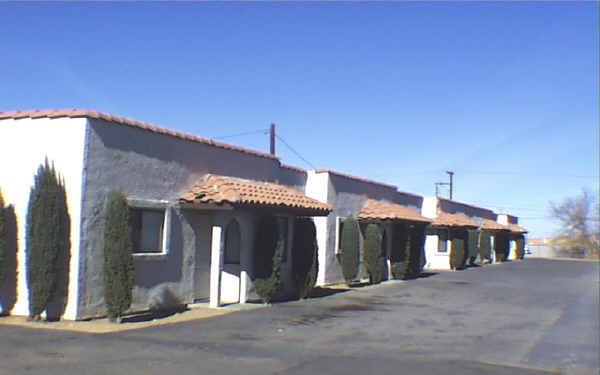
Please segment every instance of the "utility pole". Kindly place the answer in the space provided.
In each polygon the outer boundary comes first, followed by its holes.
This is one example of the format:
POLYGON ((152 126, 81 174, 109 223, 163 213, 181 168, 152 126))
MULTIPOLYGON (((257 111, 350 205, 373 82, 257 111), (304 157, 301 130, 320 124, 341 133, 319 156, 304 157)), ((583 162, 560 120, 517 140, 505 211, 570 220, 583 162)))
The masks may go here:
POLYGON ((275 124, 273 123, 271 123, 270 130, 270 153, 271 155, 275 155, 275 124))
POLYGON ((454 172, 452 171, 446 171, 446 172, 449 176, 449 197, 451 201, 453 198, 453 178, 454 172))
POLYGON ((435 182, 436 196, 439 196, 439 186, 449 186, 449 199, 452 200, 453 198, 453 178, 454 172, 452 171, 446 171, 446 172, 449 176, 449 182, 435 182))

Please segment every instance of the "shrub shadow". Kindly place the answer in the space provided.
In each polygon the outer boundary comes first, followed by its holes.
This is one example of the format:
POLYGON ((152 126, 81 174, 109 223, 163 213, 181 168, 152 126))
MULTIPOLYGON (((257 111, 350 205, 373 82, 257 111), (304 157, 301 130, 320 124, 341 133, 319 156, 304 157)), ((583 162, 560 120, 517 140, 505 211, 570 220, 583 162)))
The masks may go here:
POLYGON ((16 303, 17 295, 17 270, 18 232, 18 226, 17 219, 13 205, 9 205, 6 210, 7 247, 4 262, 4 267, 5 277, 4 281, 0 287, 0 307, 2 311, 0 316, 5 316, 10 314, 16 303))

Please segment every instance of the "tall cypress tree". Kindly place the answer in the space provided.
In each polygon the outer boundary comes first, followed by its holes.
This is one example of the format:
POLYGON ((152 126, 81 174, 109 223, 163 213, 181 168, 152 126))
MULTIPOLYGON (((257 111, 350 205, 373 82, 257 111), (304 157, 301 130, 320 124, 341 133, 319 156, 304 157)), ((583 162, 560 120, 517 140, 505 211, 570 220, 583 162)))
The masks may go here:
POLYGON ((318 248, 316 234, 316 229, 312 218, 296 218, 294 225, 294 233, 292 249, 292 259, 294 277, 299 297, 304 298, 308 297, 316 282, 318 270, 318 248))
POLYGON ((112 321, 119 321, 121 316, 131 306, 135 273, 132 252, 132 233, 130 221, 128 204, 125 196, 118 192, 112 192, 105 210, 106 220, 104 238, 104 280, 105 302, 108 317, 112 321))
POLYGON ((383 277, 383 270, 381 269, 382 259, 382 234, 378 225, 371 223, 366 227, 366 236, 364 246, 364 260, 370 283, 373 284, 379 283, 383 277))
POLYGON ((2 193, 0 189, 0 286, 2 285, 6 276, 5 264, 5 260, 7 257, 8 246, 8 242, 7 235, 8 237, 7 224, 7 218, 5 205, 2 193))
POLYGON ((356 219, 350 217, 345 219, 342 231, 342 269, 344 278, 348 284, 352 282, 357 277, 360 261, 359 236, 359 225, 356 219))
POLYGON ((60 290, 59 286, 68 276, 68 264, 70 245, 69 239, 70 229, 70 220, 68 212, 66 192, 63 181, 58 176, 53 164, 51 166, 46 158, 44 165, 39 166, 30 195, 27 215, 26 258, 26 265, 29 294, 29 312, 32 319, 39 320, 41 313, 47 309, 50 302, 57 297, 59 292, 66 292, 66 290, 60 290), (64 266, 66 259, 67 267, 64 266))

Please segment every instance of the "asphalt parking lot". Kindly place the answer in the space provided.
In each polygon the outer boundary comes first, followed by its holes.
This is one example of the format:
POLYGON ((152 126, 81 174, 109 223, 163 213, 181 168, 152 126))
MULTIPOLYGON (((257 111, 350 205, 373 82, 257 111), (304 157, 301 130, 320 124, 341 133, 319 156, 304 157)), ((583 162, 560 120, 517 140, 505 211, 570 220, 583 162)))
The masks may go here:
POLYGON ((95 334, 64 332, 0 325, 0 374, 293 374, 323 373, 328 374, 542 374, 547 373, 598 374, 599 326, 598 320, 599 292, 599 266, 594 262, 528 259, 523 261, 473 268, 457 272, 446 272, 407 282, 393 282, 309 300, 285 303, 201 320, 119 333, 95 334))

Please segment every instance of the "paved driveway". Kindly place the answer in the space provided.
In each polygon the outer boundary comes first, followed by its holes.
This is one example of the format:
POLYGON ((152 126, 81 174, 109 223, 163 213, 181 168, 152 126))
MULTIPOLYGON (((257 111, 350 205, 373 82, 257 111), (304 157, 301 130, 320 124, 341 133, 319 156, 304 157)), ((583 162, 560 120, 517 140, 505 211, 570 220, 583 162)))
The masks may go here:
POLYGON ((599 324, 598 320, 599 270, 598 263, 534 259, 475 268, 461 272, 446 273, 408 282, 391 282, 380 286, 358 289, 324 298, 281 304, 198 321, 113 334, 81 334, 0 326, 0 373, 5 374, 283 374, 501 374, 542 374, 551 371, 577 374, 598 373, 599 324))

